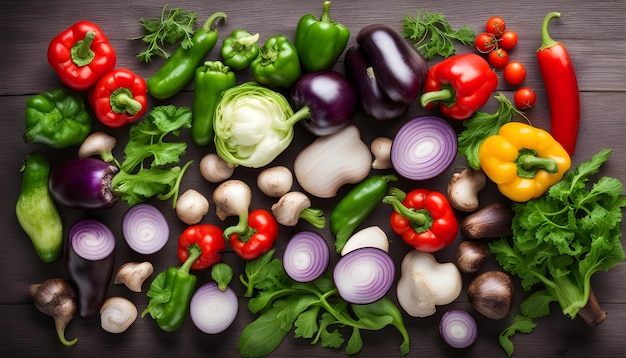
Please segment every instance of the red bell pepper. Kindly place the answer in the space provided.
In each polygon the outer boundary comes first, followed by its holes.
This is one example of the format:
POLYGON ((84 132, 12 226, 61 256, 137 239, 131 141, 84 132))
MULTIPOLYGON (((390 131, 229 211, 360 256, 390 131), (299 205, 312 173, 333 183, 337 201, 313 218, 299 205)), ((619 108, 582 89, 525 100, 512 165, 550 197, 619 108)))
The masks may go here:
POLYGON ((464 120, 468 118, 488 101, 498 84, 498 77, 485 59, 476 54, 469 53, 451 56, 432 66, 429 70, 423 90, 424 94, 420 97, 420 104, 427 109, 434 109, 438 105, 443 115, 456 120, 464 120))
POLYGON ((179 238, 178 245, 178 257, 181 263, 185 263, 190 255, 190 248, 200 248, 201 252, 200 256, 191 266, 191 270, 200 270, 208 268, 221 261, 221 252, 225 249, 226 244, 223 238, 223 233, 222 229, 214 225, 208 224, 197 224, 188 227, 183 231, 179 238))
POLYGON ((279 226, 275 218, 268 210, 258 209, 249 213, 247 221, 247 226, 242 229, 239 225, 228 228, 224 231, 224 236, 229 238, 229 242, 232 248, 239 256, 245 260, 254 260, 271 249, 278 236, 279 226))
POLYGON ((62 83, 68 87, 78 91, 86 90, 93 86, 102 76, 115 68, 116 62, 116 52, 99 26, 89 21, 82 20, 77 22, 53 38, 48 46, 47 58, 50 65, 58 75, 62 83))
POLYGON ((408 244, 418 250, 431 253, 438 251, 450 245, 456 238, 459 227, 456 217, 452 208, 444 194, 426 189, 418 189, 412 190, 408 194, 397 188, 392 188, 389 195, 384 198, 383 202, 390 204, 395 208, 390 217, 391 228, 397 234, 408 244))
POLYGON ((105 125, 111 127, 120 127, 128 123, 133 122, 142 116, 146 111, 148 102, 146 82, 142 77, 127 69, 119 68, 111 71, 101 77, 89 93, 89 102, 98 120, 105 125))

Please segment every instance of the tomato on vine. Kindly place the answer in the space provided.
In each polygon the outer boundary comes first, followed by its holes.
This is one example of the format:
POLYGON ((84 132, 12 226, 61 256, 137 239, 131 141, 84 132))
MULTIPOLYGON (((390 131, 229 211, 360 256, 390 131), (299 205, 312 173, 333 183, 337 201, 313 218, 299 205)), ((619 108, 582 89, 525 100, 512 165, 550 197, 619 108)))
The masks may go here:
POLYGON ((518 35, 515 31, 509 30, 505 30, 507 31, 504 31, 499 40, 499 46, 504 49, 506 50, 510 50, 514 48, 517 44, 518 40, 518 35))
POLYGON ((475 46, 477 50, 481 53, 488 53, 493 50, 497 47, 497 41, 494 35, 489 33, 481 33, 476 36, 475 41, 475 46))
POLYGON ((505 67, 503 73, 504 78, 506 82, 513 86, 516 86, 522 83, 525 79, 526 75, 526 71, 525 66, 520 62, 514 61, 508 63, 505 67))
POLYGON ((488 58, 488 63, 495 68, 501 68, 505 66, 508 62, 509 58, 509 56, 505 49, 499 48, 495 49, 489 53, 488 58))
POLYGON ((514 101, 516 106, 520 109, 527 109, 531 108, 535 105, 536 99, 536 94, 533 88, 526 87, 522 87, 517 90, 514 95, 514 101))
POLYGON ((486 32, 490 33, 497 37, 501 36, 506 29, 506 25, 504 19, 498 16, 493 16, 487 20, 486 25, 486 32))

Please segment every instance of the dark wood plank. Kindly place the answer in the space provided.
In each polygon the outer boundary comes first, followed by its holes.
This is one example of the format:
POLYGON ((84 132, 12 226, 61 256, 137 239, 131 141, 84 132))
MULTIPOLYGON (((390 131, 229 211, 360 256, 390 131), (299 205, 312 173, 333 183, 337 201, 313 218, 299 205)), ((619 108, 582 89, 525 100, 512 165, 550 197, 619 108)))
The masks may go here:
MULTIPOLYGON (((62 259, 50 265, 40 262, 15 218, 14 206, 21 180, 19 173, 22 160, 30 151, 41 150, 56 164, 74 155, 75 148, 59 151, 22 142, 24 102, 28 96, 60 86, 60 82, 47 64, 45 52, 51 37, 79 19, 89 19, 101 25, 118 52, 118 67, 127 67, 148 78, 163 63, 140 64, 134 55, 143 49, 141 41, 128 39, 142 35, 138 18, 158 16, 163 3, 131 0, 122 2, 93 1, 81 3, 79 12, 75 2, 66 0, 49 1, 44 6, 35 2, 8 0, 0 4, 0 75, 0 106, 3 110, 2 150, 0 154, 1 200, 0 225, 5 231, 0 269, 6 276, 0 283, 0 315, 5 323, 1 329, 0 356, 58 355, 66 357, 108 354, 124 356, 151 355, 203 356, 208 353, 217 357, 236 356, 239 333, 255 317, 247 309, 242 284, 232 284, 240 297, 240 310, 236 322, 223 334, 213 336, 202 334, 189 319, 179 331, 163 333, 150 318, 141 318, 124 334, 115 335, 103 332, 97 319, 85 320, 77 318, 68 326, 67 337, 79 337, 79 343, 73 348, 62 347, 53 331, 52 319, 40 313, 33 307, 27 292, 28 285, 53 277, 66 277, 62 259)), ((352 29, 350 44, 354 44, 358 30, 371 23, 383 22, 400 30, 402 15, 419 9, 442 12, 454 27, 469 26, 479 33, 488 17, 496 14, 505 18, 509 27, 520 33, 520 43, 510 56, 524 63, 529 71, 525 85, 536 88, 538 96, 537 106, 526 113, 534 125, 545 128, 549 127, 549 111, 534 53, 540 44, 541 19, 550 11, 560 11, 564 16, 551 24, 552 37, 566 44, 575 63, 581 92, 582 122, 575 162, 583 161, 602 148, 613 148, 613 155, 602 172, 626 181, 626 169, 620 164, 626 153, 623 135, 626 131, 626 121, 621 120, 626 84, 626 28, 621 24, 626 16, 626 3, 620 0, 587 2, 562 0, 548 2, 537 0, 508 4, 482 0, 451 3, 427 0, 419 2, 410 0, 379 2, 372 0, 346 1, 334 0, 331 16, 352 29)), ((570 320, 554 307, 551 315, 538 321, 539 326, 533 334, 515 337, 517 356, 617 356, 626 349, 623 332, 626 327, 626 264, 593 277, 594 291, 609 314, 605 323, 591 330, 580 319, 570 320)), ((468 302, 466 292, 471 275, 466 275, 463 293, 453 304, 440 308, 434 316, 422 319, 404 316, 412 341, 411 355, 480 357, 504 355, 496 338, 510 320, 492 321, 473 311, 468 302), (437 325, 442 313, 451 308, 463 308, 472 312, 480 324, 479 342, 465 351, 447 348, 438 335, 437 325)), ((229 17, 219 28, 221 38, 237 27, 259 32, 262 40, 276 33, 293 38, 297 19, 304 13, 320 13, 322 1, 291 1, 267 0, 262 2, 244 1, 209 2, 193 1, 169 3, 173 7, 181 6, 197 11, 201 21, 215 11, 225 11, 229 17)), ((175 253, 177 236, 185 227, 175 216, 168 203, 156 203, 167 215, 173 237, 161 252, 147 257, 131 252, 121 237, 120 220, 128 206, 122 203, 105 212, 89 213, 105 222, 118 237, 117 264, 133 260, 151 260, 158 272, 178 263, 175 253)), ((388 328, 380 332, 364 332, 365 346, 360 356, 399 356, 400 337, 395 330, 388 328)), ((311 346, 308 340, 294 339, 290 333, 272 356, 302 355, 323 357, 343 355, 342 351, 311 346)), ((199 176, 197 163, 206 150, 191 146, 183 160, 197 160, 184 180, 182 190, 195 187, 209 197, 215 187, 199 176)), ((392 137, 403 121, 382 125, 359 115, 354 119, 366 144, 381 134, 392 137)), ((389 207, 380 206, 366 224, 383 226, 391 238, 391 253, 398 264, 408 249, 388 228, 389 207)), ((444 191, 450 173, 466 164, 459 157, 454 165, 438 178, 418 183, 401 180, 397 185, 407 189, 420 185, 444 191)), ((294 142, 288 151, 278 159, 277 164, 291 165, 296 153, 316 138, 298 127, 294 142)), ((145 293, 136 294, 112 284, 108 294, 129 297, 142 311, 148 303, 145 293)), ((190 106, 194 87, 190 84, 183 93, 163 102, 151 101, 151 106, 163 103, 190 106)), ((281 249, 292 233, 311 227, 303 223, 294 228, 283 228, 277 246, 281 249)), ((61 208, 66 228, 85 214, 76 210, 61 208)), ((253 184, 258 170, 238 168, 234 176, 253 184)), ((236 272, 241 272, 244 263, 231 251, 224 253, 224 261, 232 265, 236 272)), ((269 207, 274 201, 255 192, 252 207, 269 207)), ((313 199, 314 206, 330 211, 338 199, 313 199)), ((454 246, 437 253, 439 261, 453 261, 454 246)), ((481 198, 486 202, 500 199, 490 184, 481 198)), ((505 84, 499 71, 501 81, 497 89, 512 98, 514 88, 505 84)), ((404 119, 428 113, 414 105, 404 119)), ((213 206, 204 221, 219 224, 213 206)), ((124 143, 127 128, 111 131, 124 143)), ((239 73, 238 81, 252 80, 250 73, 239 73)), ((525 295, 517 285, 516 302, 520 303, 525 295)), ((332 235, 325 229, 320 231, 332 244, 332 235)), ((201 282, 209 280, 208 273, 198 273, 201 282)), ((496 104, 492 100, 484 110, 494 110, 496 104)), ((341 58, 334 69, 344 71, 341 58)), ((208 58, 217 59, 220 55, 214 50, 208 58)), ((459 52, 472 52, 473 48, 459 48, 459 52)), ((498 269, 493 261, 485 268, 498 269)))

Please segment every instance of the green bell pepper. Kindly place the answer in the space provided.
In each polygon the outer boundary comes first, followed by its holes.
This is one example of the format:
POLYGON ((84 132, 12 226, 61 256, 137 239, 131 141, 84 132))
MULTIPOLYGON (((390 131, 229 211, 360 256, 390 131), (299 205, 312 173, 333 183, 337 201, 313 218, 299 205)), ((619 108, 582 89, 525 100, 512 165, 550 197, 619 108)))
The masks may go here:
POLYGON ((156 320, 158 326, 165 331, 173 331, 179 328, 185 320, 189 311, 190 302, 196 287, 197 277, 190 273, 191 266, 201 257, 202 251, 199 246, 193 246, 189 248, 189 256, 179 268, 174 267, 170 267, 165 271, 158 274, 152 282, 147 295, 150 299, 148 304, 141 316, 142 317, 149 313, 152 318, 156 320))
POLYGON ((325 1, 323 5, 323 12, 319 20, 312 14, 303 15, 297 25, 295 37, 295 46, 303 68, 307 71, 317 71, 330 69, 337 60, 346 47, 350 37, 350 32, 347 27, 337 22, 330 19, 330 1, 325 1))
POLYGON ((387 193, 389 182, 398 180, 395 175, 378 175, 369 177, 352 188, 338 203, 331 213, 329 219, 329 224, 331 232, 335 235, 335 242, 336 252, 339 254, 354 231, 373 211, 381 202, 387 193))
POLYGON ((275 35, 268 38, 261 49, 259 55, 251 64, 253 75, 256 81, 261 84, 271 88, 276 88, 281 87, 288 88, 301 76, 301 67, 296 48, 287 37, 280 35, 275 35))
POLYGON ((190 131, 192 139, 197 146, 205 146, 212 142, 214 137, 213 120, 216 106, 220 98, 221 93, 225 90, 236 86, 236 78, 234 72, 230 71, 228 66, 219 61, 206 61, 203 66, 197 68, 194 83, 194 95, 192 105, 192 125, 190 131))
POLYGON ((26 130, 23 135, 24 142, 42 143, 57 149, 61 149, 80 144, 90 133, 92 126, 92 119, 85 106, 84 101, 79 93, 68 88, 62 87, 29 97, 26 102, 25 121, 26 130))
POLYGON ((16 205, 16 214, 19 224, 30 238, 36 252, 41 260, 45 262, 53 262, 58 258, 61 252, 63 241, 63 228, 62 221, 57 208, 49 192, 48 180, 50 171, 50 164, 42 154, 35 152, 27 156, 21 169, 23 175, 21 188, 16 205))
POLYGON ((240 30, 235 30, 222 42, 221 54, 224 61, 224 64, 235 70, 245 70, 250 66, 252 62, 259 54, 259 46, 257 42, 259 38, 259 34, 251 35, 248 31, 239 29, 240 30))
POLYGON ((186 48, 180 45, 166 61, 162 67, 146 82, 148 89, 148 93, 155 98, 160 100, 168 98, 181 91, 193 78, 196 69, 216 44, 218 39, 218 34, 217 30, 211 27, 221 19, 226 19, 227 15, 222 12, 216 12, 209 17, 200 29, 195 32, 192 38, 192 47, 186 48))

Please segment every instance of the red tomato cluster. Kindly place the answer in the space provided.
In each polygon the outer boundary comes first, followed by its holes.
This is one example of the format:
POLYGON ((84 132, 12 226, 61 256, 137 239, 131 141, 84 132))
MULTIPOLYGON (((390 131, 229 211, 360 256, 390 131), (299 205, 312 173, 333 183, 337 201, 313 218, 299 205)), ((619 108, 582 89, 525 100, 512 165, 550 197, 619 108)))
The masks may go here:
MULTIPOLYGON (((514 31, 506 28, 506 23, 504 19, 498 16, 493 16, 487 20, 485 27, 485 32, 478 34, 475 40, 475 47, 479 52, 487 55, 487 59, 490 65, 496 69, 503 68, 503 76, 506 82, 513 86, 519 86, 525 80, 526 74, 526 68, 520 61, 509 61, 509 52, 515 48, 518 42, 518 34, 514 31)), ((525 87, 517 89, 514 98, 516 106, 521 109, 531 108, 535 104, 536 96, 534 90, 530 88, 525 87)))

